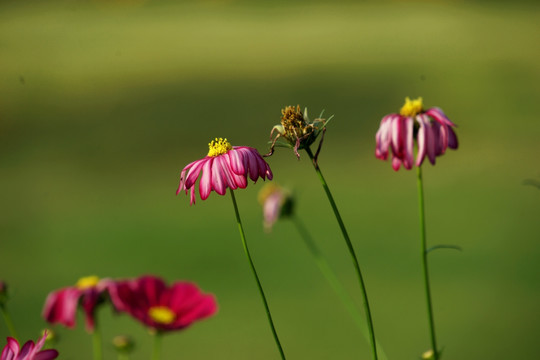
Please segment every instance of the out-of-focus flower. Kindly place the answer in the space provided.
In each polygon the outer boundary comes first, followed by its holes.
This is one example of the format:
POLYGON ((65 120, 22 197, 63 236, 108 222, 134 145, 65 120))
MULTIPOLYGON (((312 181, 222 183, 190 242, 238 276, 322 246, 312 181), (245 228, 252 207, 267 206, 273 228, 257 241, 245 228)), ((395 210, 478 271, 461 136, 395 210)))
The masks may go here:
POLYGON ((433 360, 434 358, 434 353, 431 349, 424 352, 421 357, 422 360, 433 360))
POLYGON ((147 326, 161 332, 183 329, 196 321, 209 317, 217 312, 217 304, 213 295, 203 293, 195 284, 187 282, 175 282, 169 288, 162 279, 154 276, 143 276, 136 279, 112 282, 109 288, 112 303, 118 311, 126 312, 147 326))
POLYGON ((280 124, 273 127, 269 137, 273 138, 270 151, 267 156, 272 155, 275 145, 281 145, 293 148, 295 155, 299 158, 298 150, 309 148, 325 128, 330 119, 323 119, 320 117, 310 122, 306 107, 303 113, 300 109, 300 104, 296 108, 293 106, 288 106, 281 110, 282 115, 280 124), (286 143, 280 143, 276 142, 281 138, 285 138, 286 143))
POLYGON ((44 334, 36 344, 31 340, 27 341, 21 349, 19 343, 16 339, 9 337, 7 339, 7 345, 3 349, 0 360, 51 360, 57 358, 58 354, 57 350, 51 349, 41 350, 46 340, 47 334, 44 334))
POLYGON ((124 354, 128 354, 132 352, 135 346, 134 340, 129 336, 123 335, 119 335, 114 337, 112 343, 117 352, 124 354))
POLYGON ((407 169, 411 169, 414 163, 420 167, 427 155, 431 164, 435 164, 436 157, 444 154, 447 148, 457 149, 458 145, 457 137, 453 129, 456 125, 448 118, 440 108, 434 107, 427 110, 423 109, 422 97, 412 101, 407 97, 404 105, 401 109, 399 114, 395 113, 387 115, 382 119, 379 129, 376 134, 376 157, 386 161, 391 148, 392 155, 392 166, 395 171, 399 170, 401 163, 407 169), (418 149, 415 162, 413 151, 415 139, 418 149))
POLYGON ((278 185, 271 183, 269 183, 262 188, 259 193, 258 198, 259 201, 263 207, 264 226, 267 231, 271 230, 274 223, 280 218, 284 218, 292 215, 294 210, 294 198, 290 191, 278 185))
POLYGON ((255 183, 260 176, 264 181, 267 177, 270 181, 273 176, 269 166, 255 148, 240 146, 233 146, 225 139, 221 138, 217 138, 209 143, 209 154, 202 159, 189 163, 182 171, 180 177, 180 183, 176 193, 177 195, 182 191, 188 192, 190 189, 190 204, 195 204, 195 185, 200 176, 199 187, 199 193, 202 200, 206 200, 212 190, 221 195, 225 195, 227 187, 233 190, 246 187, 248 175, 255 183))
POLYGON ((50 293, 46 299, 42 315, 49 323, 53 324, 60 323, 67 327, 72 328, 75 326, 76 312, 79 303, 84 311, 86 319, 86 329, 91 333, 94 329, 94 314, 97 306, 103 302, 103 294, 106 290, 109 279, 100 280, 96 275, 80 278, 74 287, 66 287, 50 293))

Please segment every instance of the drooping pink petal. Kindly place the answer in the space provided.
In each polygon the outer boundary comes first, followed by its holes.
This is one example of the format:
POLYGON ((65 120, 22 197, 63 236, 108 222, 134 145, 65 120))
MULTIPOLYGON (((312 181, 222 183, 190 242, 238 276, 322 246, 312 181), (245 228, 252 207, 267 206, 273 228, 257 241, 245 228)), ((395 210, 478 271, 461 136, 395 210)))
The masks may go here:
POLYGON ((199 184, 199 190, 200 196, 202 200, 206 200, 211 192, 212 186, 211 168, 214 158, 209 158, 204 164, 202 171, 202 175, 199 184))
POLYGON ((196 161, 195 161, 185 166, 181 173, 180 177, 180 181, 179 186, 177 190, 176 195, 178 195, 181 191, 185 189, 185 177, 186 173, 193 165, 196 161))
POLYGON ((57 350, 51 349, 46 349, 48 350, 43 350, 36 354, 36 355, 34 358, 34 360, 52 360, 57 358, 59 354, 57 350))
POLYGON ((237 189, 237 185, 235 180, 235 176, 237 176, 232 170, 232 166, 230 163, 230 158, 225 154, 224 156, 220 156, 215 160, 219 159, 223 174, 226 186, 233 190, 237 189))
POLYGON ((442 109, 441 109, 437 107, 433 107, 424 112, 426 113, 425 114, 433 118, 440 123, 449 126, 453 127, 457 127, 445 114, 442 109))
POLYGON ((201 170, 203 166, 208 160, 207 158, 204 158, 200 160, 197 160, 189 172, 185 180, 184 185, 184 189, 187 189, 193 187, 199 177, 201 170))
POLYGON ((388 157, 388 152, 391 140, 390 132, 393 115, 387 115, 381 120, 381 124, 379 129, 376 134, 376 157, 385 161, 388 157))
POLYGON ((395 156, 397 156, 401 158, 402 154, 402 150, 403 144, 402 140, 403 136, 403 128, 402 121, 403 117, 399 116, 396 116, 392 118, 391 126, 392 152, 395 156))
POLYGON ((392 162, 392 166, 395 171, 398 171, 400 167, 401 163, 401 161, 397 156, 393 155, 392 162))
POLYGON ((53 324, 60 323, 71 328, 75 326, 76 311, 81 291, 76 288, 69 287, 52 292, 47 296, 42 314, 46 321, 53 324))
POLYGON ((216 191, 219 195, 224 195, 226 191, 226 188, 228 184, 226 176, 224 172, 223 166, 221 161, 223 157, 219 156, 214 158, 212 166, 211 175, 212 190, 216 191))
POLYGON ((241 175, 245 176, 246 174, 246 170, 244 158, 240 155, 236 149, 238 147, 234 147, 234 148, 225 154, 225 156, 228 156, 232 171, 237 175, 241 175))
POLYGON ((17 340, 11 337, 7 337, 7 344, 2 351, 1 360, 10 360, 15 359, 18 354, 19 354, 19 350, 20 346, 17 340))
POLYGON ((423 118, 419 117, 418 118, 420 126, 418 130, 417 137, 418 150, 417 155, 416 162, 416 166, 421 166, 425 157, 426 153, 426 126, 424 121, 423 118))
POLYGON ((414 157, 413 150, 414 152, 413 133, 413 129, 414 121, 412 117, 406 117, 404 123, 405 121, 405 127, 403 143, 405 144, 403 160, 403 164, 406 169, 410 170, 413 165, 414 157))
POLYGON ((18 353, 17 359, 29 359, 32 354, 33 350, 35 346, 34 342, 31 340, 30 340, 26 342, 20 350, 19 355, 18 353))
POLYGON ((452 149, 457 149, 458 147, 458 140, 456 135, 454 131, 450 126, 448 129, 448 147, 452 149))

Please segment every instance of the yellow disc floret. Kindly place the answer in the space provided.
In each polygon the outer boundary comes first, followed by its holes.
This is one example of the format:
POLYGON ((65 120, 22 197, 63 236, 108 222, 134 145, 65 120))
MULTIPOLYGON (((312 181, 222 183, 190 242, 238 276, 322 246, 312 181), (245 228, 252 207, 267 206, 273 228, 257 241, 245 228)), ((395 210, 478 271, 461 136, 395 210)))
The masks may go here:
POLYGON ((209 149, 208 156, 214 157, 225 154, 226 153, 233 148, 229 142, 228 142, 226 138, 225 139, 221 138, 215 138, 215 140, 212 140, 209 144, 209 149))
POLYGON ((405 103, 403 106, 400 111, 400 114, 404 116, 413 117, 417 115, 419 113, 423 111, 423 102, 421 97, 418 98, 414 100, 410 100, 410 98, 406 96, 405 103))
POLYGON ((99 281, 99 277, 95 276, 86 276, 88 277, 83 277, 78 280, 76 284, 76 287, 81 290, 87 289, 93 287, 97 285, 99 281))
POLYGON ((174 322, 176 317, 175 313, 172 310, 165 306, 153 306, 155 307, 151 307, 148 311, 148 314, 152 320, 156 322, 157 323, 166 325, 170 324, 174 322))

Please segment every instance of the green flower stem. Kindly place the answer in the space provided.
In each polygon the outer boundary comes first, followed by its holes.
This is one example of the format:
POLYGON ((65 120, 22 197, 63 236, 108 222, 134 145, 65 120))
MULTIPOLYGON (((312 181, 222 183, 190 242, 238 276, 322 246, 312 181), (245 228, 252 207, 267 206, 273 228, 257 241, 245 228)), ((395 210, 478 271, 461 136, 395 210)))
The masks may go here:
MULTIPOLYGON (((357 306, 352 298, 343 286, 330 266, 328 262, 314 241, 304 223, 294 214, 291 218, 305 244, 313 257, 314 257, 316 264, 321 272, 341 301, 357 325, 368 342, 370 341, 370 337, 369 330, 364 319, 360 313, 357 306)), ((377 346, 379 358, 383 360, 387 360, 387 357, 381 345, 377 342, 377 346)))
POLYGON ((254 276, 262 299, 264 304, 269 323, 272 331, 273 336, 279 351, 282 359, 285 360, 285 355, 280 342, 274 325, 269 307, 260 281, 258 276, 252 259, 249 251, 244 232, 237 204, 233 190, 231 188, 230 192, 234 208, 239 231, 243 245, 244 250, 251 268, 252 272, 254 276))
POLYGON ((153 349, 152 356, 151 360, 160 360, 161 356, 161 352, 162 334, 158 331, 156 331, 153 335, 153 349))
POLYGON ((5 321, 6 325, 7 326, 12 337, 18 340, 19 339, 12 320, 6 308, 6 304, 0 304, 0 311, 1 311, 5 321))
POLYGON ((101 336, 101 332, 99 328, 97 318, 94 325, 94 329, 92 333, 93 353, 93 359, 96 360, 103 360, 102 341, 101 336))
POLYGON ((307 146, 306 151, 312 161, 312 163, 324 189, 339 225, 344 238, 357 274, 362 294, 364 308, 368 325, 371 346, 374 360, 378 359, 376 342, 372 318, 365 284, 355 251, 337 207, 330 190, 314 157, 311 149, 307 146))
POLYGON ((420 224, 421 244, 421 252, 423 268, 425 289, 430 332, 432 348, 434 355, 434 360, 439 360, 439 354, 436 343, 435 327, 433 313, 431 295, 428 268, 428 255, 426 239, 425 214, 424 207, 423 183, 421 167, 417 167, 417 183, 418 191, 419 213, 420 224))
POLYGON ((126 353, 122 352, 118 352, 117 355, 117 360, 129 360, 129 355, 126 353))

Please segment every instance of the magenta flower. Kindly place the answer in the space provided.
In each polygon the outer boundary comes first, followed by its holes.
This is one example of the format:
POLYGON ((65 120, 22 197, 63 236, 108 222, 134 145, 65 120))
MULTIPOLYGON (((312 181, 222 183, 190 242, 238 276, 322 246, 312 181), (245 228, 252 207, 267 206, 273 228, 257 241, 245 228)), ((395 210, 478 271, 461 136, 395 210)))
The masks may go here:
POLYGON ((217 304, 213 295, 203 293, 195 284, 187 282, 175 282, 169 288, 160 278, 152 276, 143 276, 137 279, 123 281, 111 282, 109 286, 109 291, 113 305, 118 311, 126 312, 147 326, 160 332, 183 329, 194 322, 209 317, 217 312, 217 304))
POLYGON ((190 199, 190 204, 195 204, 195 195, 194 191, 196 182, 200 176, 199 189, 200 196, 202 200, 206 200, 212 190, 221 195, 225 194, 227 188, 233 189, 246 188, 248 175, 255 183, 260 176, 263 180, 267 177, 270 181, 273 176, 269 166, 263 159, 256 149, 250 147, 240 146, 231 146, 227 139, 217 138, 209 143, 209 152, 207 156, 202 159, 193 162, 189 164, 182 170, 177 195, 183 190, 187 193, 191 188, 190 199))
POLYGON ((35 345, 33 340, 27 341, 21 349, 17 340, 10 337, 7 338, 7 345, 3 349, 0 360, 51 360, 57 358, 58 352, 53 349, 44 350, 40 351, 44 344, 47 336, 46 332, 35 345))
POLYGON ((46 299, 42 315, 46 321, 52 324, 60 323, 67 327, 72 328, 75 326, 76 311, 80 303, 85 313, 86 321, 86 329, 91 333, 94 329, 94 313, 97 307, 103 300, 102 295, 107 287, 108 280, 100 280, 95 276, 88 276, 80 279, 74 287, 66 287, 50 293, 46 299))
POLYGON ((407 97, 404 105, 401 109, 399 114, 390 114, 383 117, 379 129, 376 134, 376 157, 383 160, 387 160, 390 149, 392 153, 392 166, 395 171, 399 170, 401 163, 407 170, 411 169, 414 163, 419 167, 423 162, 426 155, 431 163, 435 164, 436 157, 444 154, 447 148, 457 149, 458 145, 457 137, 453 129, 456 125, 448 118, 440 108, 434 107, 424 111, 421 97, 412 101, 407 97), (414 159, 413 150, 415 138, 417 143, 417 149, 416 162, 414 159))

